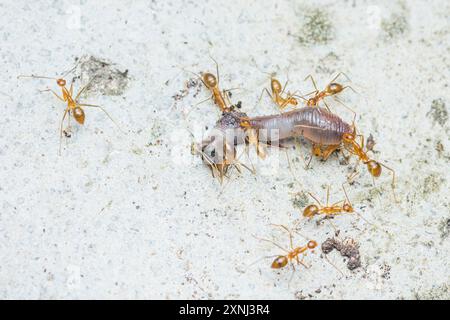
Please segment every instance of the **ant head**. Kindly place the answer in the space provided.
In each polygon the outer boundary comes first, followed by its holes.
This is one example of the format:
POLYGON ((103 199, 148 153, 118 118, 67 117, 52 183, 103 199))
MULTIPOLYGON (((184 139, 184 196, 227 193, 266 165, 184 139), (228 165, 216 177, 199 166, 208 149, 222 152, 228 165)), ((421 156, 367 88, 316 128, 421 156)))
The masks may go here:
POLYGON ((307 247, 310 249, 314 249, 318 245, 316 241, 312 240, 311 240, 307 243, 307 247))
POLYGON ((315 97, 310 98, 308 99, 306 104, 309 106, 315 106, 317 103, 317 101, 315 97))
POLYGON ((202 75, 203 79, 203 80, 205 84, 209 89, 213 88, 217 86, 217 81, 216 76, 210 73, 206 73, 202 75))
POLYGON ((59 79, 57 79, 57 85, 61 87, 64 87, 66 84, 66 80, 61 78, 59 79))
POLYGON ((250 128, 251 126, 250 122, 248 121, 250 120, 245 119, 241 119, 240 122, 240 127, 245 128, 250 128))
POLYGON ((74 108, 72 112, 75 119, 80 125, 84 124, 85 118, 85 114, 82 108, 81 108, 77 106, 77 107, 74 108))
POLYGON ((311 217, 317 214, 319 210, 319 209, 316 204, 315 206, 314 204, 306 207, 303 212, 303 216, 307 217, 311 217))
POLYGON ((288 262, 288 258, 285 256, 278 256, 273 262, 271 266, 271 268, 278 269, 282 268, 286 266, 288 262))
POLYGON ((292 97, 289 99, 290 104, 294 105, 295 107, 298 103, 297 99, 296 99, 292 97))
POLYGON ((342 137, 343 141, 348 143, 355 140, 355 134, 353 133, 344 133, 342 137))
POLYGON ((374 177, 379 177, 381 174, 382 169, 380 164, 376 161, 374 160, 370 160, 366 163, 369 173, 374 177))
POLYGON ((343 206, 343 211, 348 213, 352 213, 353 212, 353 208, 349 203, 345 203, 343 206))
POLYGON ((330 94, 335 94, 339 93, 343 90, 343 86, 341 84, 337 83, 330 83, 326 88, 326 92, 330 94))
POLYGON ((280 82, 277 79, 273 78, 271 80, 271 86, 272 92, 280 92, 282 91, 282 87, 280 82))

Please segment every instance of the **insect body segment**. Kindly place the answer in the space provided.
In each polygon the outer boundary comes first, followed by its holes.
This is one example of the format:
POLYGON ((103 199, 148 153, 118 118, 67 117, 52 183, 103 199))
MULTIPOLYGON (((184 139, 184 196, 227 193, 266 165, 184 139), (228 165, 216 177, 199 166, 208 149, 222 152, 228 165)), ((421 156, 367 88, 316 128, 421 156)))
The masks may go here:
POLYGON ((276 105, 282 110, 289 105, 291 105, 296 106, 298 103, 297 99, 293 97, 294 96, 288 93, 285 98, 283 95, 284 91, 287 84, 287 81, 284 87, 282 87, 281 83, 276 79, 272 77, 271 78, 271 87, 272 95, 267 89, 267 88, 264 89, 265 91, 276 105))
POLYGON ((290 262, 295 272, 295 268, 293 263, 294 261, 306 267, 309 267, 302 262, 304 257, 308 251, 314 252, 314 249, 318 246, 317 242, 313 240, 309 240, 305 246, 294 247, 293 242, 293 237, 292 233, 290 229, 283 225, 272 224, 272 226, 281 228, 288 233, 290 241, 290 245, 289 250, 285 248, 271 240, 262 238, 256 238, 263 241, 269 242, 276 246, 282 250, 287 254, 281 255, 276 256, 271 265, 271 268, 276 269, 280 269, 285 267, 290 262), (300 255, 302 257, 300 260, 300 255))
MULTIPOLYGON (((329 82, 323 90, 319 90, 314 79, 312 75, 308 75, 305 79, 306 80, 309 78, 312 82, 315 89, 313 92, 314 96, 306 100, 306 106, 313 107, 318 106, 319 102, 323 101, 328 110, 329 108, 325 101, 325 98, 331 96, 335 96, 343 91, 348 88, 356 92, 351 86, 345 86, 333 81, 336 81, 339 76, 343 75, 349 80, 348 76, 341 72, 340 72, 329 82)), ((346 107, 344 104, 338 100, 342 104, 346 107)), ((352 109, 347 107, 350 111, 352 109)))
POLYGON ((103 111, 117 127, 121 130, 120 127, 103 107, 98 105, 84 103, 80 103, 79 99, 81 95, 90 85, 95 79, 94 76, 85 86, 80 89, 75 97, 73 95, 73 80, 68 90, 66 86, 67 82, 64 78, 55 78, 43 76, 38 76, 33 75, 29 76, 18 76, 18 78, 38 78, 56 80, 56 84, 61 88, 61 95, 51 89, 40 90, 43 92, 50 92, 60 100, 66 103, 67 105, 62 118, 60 125, 60 140, 59 155, 61 151, 63 133, 65 134, 66 130, 63 129, 63 124, 66 117, 68 116, 68 128, 70 128, 70 115, 81 125, 83 125, 85 121, 85 116, 84 107, 91 107, 98 108, 103 111))
POLYGON ((276 139, 282 140, 295 137, 302 136, 314 143, 325 145, 337 145, 341 143, 343 134, 351 131, 351 126, 336 115, 329 112, 323 108, 313 108, 305 107, 280 114, 256 117, 242 117, 240 126, 247 129, 252 128, 259 131, 259 136, 269 141, 276 139), (268 136, 274 130, 278 131, 277 137, 268 136), (264 135, 264 131, 269 132, 264 135))
POLYGON ((347 133, 343 135, 343 143, 346 150, 352 154, 357 156, 359 161, 362 161, 367 167, 367 169, 371 175, 375 178, 380 176, 382 172, 382 167, 384 167, 388 170, 392 172, 393 176, 392 181, 392 188, 395 184, 395 172, 394 170, 379 162, 370 158, 365 150, 364 145, 364 137, 361 135, 356 135, 355 129, 353 133, 347 133), (359 145, 356 140, 358 136, 361 138, 359 145))
POLYGON ((225 94, 223 94, 227 91, 221 91, 219 87, 219 83, 217 79, 213 74, 209 73, 203 73, 201 79, 205 86, 211 91, 212 95, 211 97, 216 105, 220 108, 222 112, 228 112, 231 110, 224 98, 225 94))
POLYGON ((322 205, 320 201, 316 197, 310 193, 309 194, 318 204, 312 204, 306 207, 303 212, 303 216, 310 218, 316 215, 320 215, 321 214, 327 216, 333 216, 342 213, 353 213, 354 211, 353 207, 348 197, 344 186, 342 186, 345 196, 345 200, 342 200, 331 205, 329 205, 329 192, 330 188, 328 185, 327 191, 327 195, 326 206, 322 205))
POLYGON ((275 258, 271 265, 271 268, 278 269, 285 267, 290 261, 296 261, 300 264, 301 264, 301 260, 299 260, 299 256, 309 250, 312 250, 317 247, 317 242, 313 240, 311 240, 304 246, 302 246, 294 248, 285 255, 281 255, 275 258))

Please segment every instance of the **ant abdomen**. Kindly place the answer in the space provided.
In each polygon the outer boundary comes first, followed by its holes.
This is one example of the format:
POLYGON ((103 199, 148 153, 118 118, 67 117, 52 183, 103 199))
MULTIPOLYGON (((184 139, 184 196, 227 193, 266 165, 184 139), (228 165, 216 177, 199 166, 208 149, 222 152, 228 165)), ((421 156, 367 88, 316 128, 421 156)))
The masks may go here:
POLYGON ((341 84, 337 83, 330 83, 326 89, 326 90, 328 94, 334 94, 332 95, 339 93, 343 90, 343 86, 341 84))
POLYGON ((215 76, 213 74, 209 73, 205 73, 204 75, 203 73, 203 80, 206 86, 210 89, 211 89, 217 86, 217 80, 215 76))
POLYGON ((378 162, 374 160, 371 160, 366 163, 369 173, 374 177, 379 177, 381 174, 382 170, 381 166, 378 162))
POLYGON ((278 256, 273 262, 271 266, 271 268, 278 269, 285 267, 288 263, 288 258, 285 256, 278 256))
POLYGON ((75 119, 79 124, 84 124, 85 118, 85 114, 82 108, 78 107, 75 107, 72 112, 73 112, 73 116, 75 119))
POLYGON ((314 204, 308 206, 304 209, 303 216, 307 217, 311 217, 317 214, 319 210, 319 209, 316 204, 315 206, 314 204))

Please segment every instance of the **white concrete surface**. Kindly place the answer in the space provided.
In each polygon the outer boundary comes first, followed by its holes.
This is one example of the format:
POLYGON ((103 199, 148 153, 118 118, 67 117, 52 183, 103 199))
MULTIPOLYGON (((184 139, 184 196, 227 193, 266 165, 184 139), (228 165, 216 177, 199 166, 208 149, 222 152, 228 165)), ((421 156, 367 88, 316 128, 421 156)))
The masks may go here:
MULTIPOLYGON (((133 298, 194 299, 269 298, 273 299, 328 298, 423 298, 450 299, 449 257, 449 166, 450 152, 448 110, 449 103, 450 4, 446 1, 209 1, 4 1, 0 1, 1 66, 0 111, 0 298, 133 298), (193 75, 180 70, 215 71, 209 52, 219 63, 223 88, 240 87, 231 99, 243 101, 243 110, 252 115, 277 112, 266 96, 255 108, 261 89, 268 84, 268 76, 260 71, 275 72, 282 82, 289 76, 289 90, 307 92, 312 89, 305 76, 312 73, 322 87, 337 71, 346 71, 359 95, 346 91, 341 98, 358 112, 357 125, 366 136, 372 134, 377 142, 375 157, 396 170, 398 205, 393 200, 387 171, 375 183, 361 165, 362 174, 347 191, 355 207, 372 225, 354 215, 337 217, 333 222, 343 237, 350 236, 360 243, 362 267, 352 272, 346 269, 344 260, 335 251, 327 256, 340 272, 316 252, 304 258, 310 269, 298 267, 290 284, 291 270, 273 271, 270 259, 256 261, 265 256, 281 253, 279 249, 252 236, 274 238, 276 242, 288 247, 287 235, 267 225, 274 222, 291 226, 301 216, 301 206, 311 201, 301 196, 294 207, 294 192, 311 192, 324 199, 326 184, 333 184, 331 199, 338 201, 343 196, 339 188, 351 168, 340 164, 336 156, 324 163, 313 159, 311 170, 305 170, 303 162, 310 154, 309 145, 289 152, 296 180, 289 169, 284 152, 271 150, 267 161, 255 163, 257 174, 234 175, 222 187, 198 159, 181 163, 176 150, 189 154, 192 137, 186 131, 213 125, 220 113, 210 102, 194 105, 209 96, 204 89, 194 98, 194 89, 174 106, 173 97, 193 75), (92 56, 115 64, 114 68, 127 72, 128 86, 114 95, 95 87, 85 97, 85 101, 103 105, 126 132, 124 136, 100 110, 87 109, 85 126, 73 125, 72 138, 64 140, 62 155, 58 155, 59 125, 65 105, 50 94, 37 92, 48 87, 58 89, 53 81, 15 78, 20 74, 58 75, 72 67, 76 57, 92 56), (279 159, 279 169, 272 172, 268 164, 279 159)), ((330 225, 301 220, 300 233, 322 242, 334 232, 330 225)), ((333 109, 349 122, 352 115, 330 100, 333 109)), ((298 236, 294 243, 303 245, 306 240, 298 236)))

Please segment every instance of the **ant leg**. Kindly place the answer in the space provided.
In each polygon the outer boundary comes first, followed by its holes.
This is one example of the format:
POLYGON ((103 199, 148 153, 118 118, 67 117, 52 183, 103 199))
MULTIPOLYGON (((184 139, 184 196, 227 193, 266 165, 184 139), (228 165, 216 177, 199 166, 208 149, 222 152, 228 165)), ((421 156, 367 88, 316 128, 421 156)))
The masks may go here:
POLYGON ((121 128, 119 125, 109 114, 102 106, 90 104, 77 104, 78 106, 87 107, 91 107, 98 108, 104 112, 110 119, 119 129, 122 133, 125 133, 121 128))
POLYGON ((344 186, 345 185, 345 181, 343 184, 342 182, 342 188, 346 199, 348 204, 351 206, 352 206, 352 205, 350 201, 344 186))
POLYGON ((346 89, 350 89, 355 93, 357 94, 358 92, 351 86, 348 85, 343 87, 341 92, 346 89))
POLYGON ((327 190, 326 201, 326 205, 328 208, 329 204, 329 196, 330 190, 330 186, 328 183, 327 190))
POLYGON ((257 103, 256 106, 258 106, 262 99, 262 97, 265 91, 267 94, 274 103, 276 103, 276 101, 274 97, 272 96, 267 88, 265 88, 261 90, 261 93, 257 103))
POLYGON ((365 145, 364 136, 362 134, 358 134, 355 136, 360 138, 360 143, 361 149, 364 149, 364 143, 365 145))
POLYGON ((289 250, 286 249, 281 246, 275 242, 269 239, 261 238, 257 237, 253 235, 254 238, 261 241, 265 241, 270 243, 274 245, 287 253, 289 253, 289 250))
POLYGON ((331 113, 332 112, 330 108, 327 103, 326 103, 324 99, 322 101, 324 104, 327 110, 327 111, 331 113))
POLYGON ((70 96, 73 96, 73 90, 74 78, 72 78, 71 84, 69 90, 70 96))
POLYGON ((339 231, 333 223, 328 219, 325 220, 330 224, 330 225, 333 229, 336 235, 339 234, 339 231))
POLYGON ((308 192, 308 193, 319 205, 320 206, 322 207, 322 205, 320 201, 319 202, 318 198, 315 197, 312 193, 308 192))
POLYGON ((304 80, 305 81, 309 78, 310 78, 312 82, 315 89, 316 94, 317 93, 321 90, 319 90, 313 77, 310 73, 304 80))
POLYGON ((66 108, 63 115, 60 125, 60 142, 59 151, 59 155, 61 155, 62 142, 63 130, 63 123, 65 119, 66 115, 67 116, 69 109, 70 108, 66 108))
POLYGON ((301 96, 299 95, 293 95, 294 97, 298 97, 307 102, 307 99, 305 97, 309 96, 313 94, 315 94, 319 91, 317 90, 313 90, 315 91, 312 91, 308 93, 301 96))
POLYGON ((399 202, 396 196, 395 191, 395 178, 396 180, 395 170, 392 169, 382 163, 379 164, 383 166, 383 167, 392 172, 392 179, 391 186, 395 202, 397 203, 399 202))
POLYGON ((39 90, 39 92, 49 92, 53 93, 53 95, 63 102, 66 102, 63 97, 59 96, 56 92, 51 89, 47 89, 43 90, 39 90))
POLYGON ((354 179, 355 179, 355 177, 360 173, 357 171, 357 167, 360 161, 359 159, 357 163, 358 164, 356 164, 353 172, 347 176, 347 182, 350 184, 352 184, 354 179))
POLYGON ((352 123, 354 123, 356 119, 356 112, 341 101, 338 97, 334 96, 333 97, 334 99, 348 110, 353 114, 353 119, 352 123))
POLYGON ((340 72, 328 83, 330 84, 336 80, 336 79, 342 75, 349 81, 351 82, 351 80, 344 72, 340 72))
POLYGON ((327 254, 325 254, 323 255, 326 261, 330 264, 340 273, 341 273, 342 276, 346 276, 345 275, 335 264, 331 262, 332 261, 328 259, 327 254))
POLYGON ((292 271, 290 278, 288 282, 288 289, 290 286, 290 284, 292 281, 296 270, 294 265, 291 261, 290 265, 291 264, 293 270, 292 271))
POLYGON ((291 232, 286 226, 277 224, 270 224, 273 226, 279 227, 283 229, 288 233, 290 241, 290 247, 292 251, 294 247, 293 244, 293 237, 291 232))
POLYGON ((210 53, 209 56, 214 62, 216 67, 217 85, 218 84, 219 86, 220 81, 219 70, 219 66, 217 62, 211 55, 210 53))
POLYGON ((392 184, 393 189, 395 186, 395 170, 394 170, 391 168, 382 163, 379 164, 381 165, 387 169, 392 172, 392 177, 393 175, 391 186, 392 184))
POLYGON ((312 160, 313 156, 312 154, 309 158, 309 160, 305 168, 305 170, 309 169, 310 168, 310 164, 312 160))
POLYGON ((93 82, 97 77, 98 76, 94 76, 85 86, 81 88, 74 99, 74 101, 78 101, 78 99, 81 95, 93 82))
POLYGON ((210 96, 210 97, 204 100, 200 101, 200 102, 195 104, 195 106, 197 106, 210 100, 213 99, 213 95, 210 96))
POLYGON ((282 92, 281 90, 280 95, 283 94, 286 88, 289 81, 289 79, 287 79, 283 87, 282 88, 282 92))

